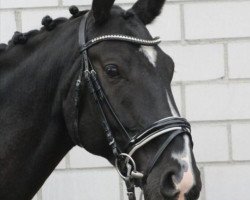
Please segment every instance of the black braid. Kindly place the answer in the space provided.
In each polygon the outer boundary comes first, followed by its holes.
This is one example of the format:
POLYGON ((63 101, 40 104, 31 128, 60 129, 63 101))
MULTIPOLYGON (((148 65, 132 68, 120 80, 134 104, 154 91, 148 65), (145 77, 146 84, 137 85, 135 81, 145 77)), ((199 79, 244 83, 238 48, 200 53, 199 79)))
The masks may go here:
POLYGON ((1 43, 0 46, 0 52, 5 51, 7 47, 7 45, 3 43, 1 43))
POLYGON ((55 23, 53 23, 53 19, 49 16, 47 16, 49 15, 45 16, 42 20, 41 24, 44 26, 47 31, 50 31, 54 29, 55 27, 55 23))
POLYGON ((16 31, 13 36, 12 41, 14 45, 21 44, 25 44, 26 43, 28 38, 26 37, 28 36, 24 36, 26 35, 20 32, 16 31))
POLYGON ((79 11, 78 7, 77 7, 73 5, 74 6, 70 6, 69 11, 72 15, 74 19, 75 18, 78 17, 79 13, 79 11))

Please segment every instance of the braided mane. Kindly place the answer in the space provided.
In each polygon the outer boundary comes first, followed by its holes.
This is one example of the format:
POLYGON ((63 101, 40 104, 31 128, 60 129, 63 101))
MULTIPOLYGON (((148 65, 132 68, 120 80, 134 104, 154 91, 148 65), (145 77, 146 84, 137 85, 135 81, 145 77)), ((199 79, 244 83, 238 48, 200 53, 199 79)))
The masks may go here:
POLYGON ((69 20, 82 16, 87 12, 89 11, 87 10, 83 11, 79 11, 79 10, 76 6, 72 6, 69 8, 69 12, 73 15, 68 19, 63 17, 58 17, 60 18, 53 19, 49 16, 48 15, 43 18, 41 24, 44 26, 39 30, 32 30, 28 32, 24 33, 23 33, 16 31, 11 39, 8 43, 9 44, 3 44, 5 43, 0 44, 0 54, 11 48, 15 47, 17 45, 25 45, 29 39, 39 34, 44 31, 52 31, 60 24, 64 23, 69 20))

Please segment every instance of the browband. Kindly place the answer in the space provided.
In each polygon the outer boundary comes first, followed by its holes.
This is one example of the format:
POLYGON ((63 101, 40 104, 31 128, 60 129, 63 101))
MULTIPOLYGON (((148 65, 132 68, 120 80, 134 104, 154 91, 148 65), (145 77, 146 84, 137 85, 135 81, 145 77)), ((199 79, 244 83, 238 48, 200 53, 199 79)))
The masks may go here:
POLYGON ((125 35, 121 35, 119 34, 117 35, 106 35, 94 38, 95 39, 92 39, 85 44, 83 44, 81 48, 81 52, 86 50, 92 46, 98 43, 105 41, 122 41, 141 45, 148 46, 153 46, 158 44, 162 41, 161 40, 159 37, 155 37, 155 38, 149 40, 145 39, 142 39, 130 36, 125 35))

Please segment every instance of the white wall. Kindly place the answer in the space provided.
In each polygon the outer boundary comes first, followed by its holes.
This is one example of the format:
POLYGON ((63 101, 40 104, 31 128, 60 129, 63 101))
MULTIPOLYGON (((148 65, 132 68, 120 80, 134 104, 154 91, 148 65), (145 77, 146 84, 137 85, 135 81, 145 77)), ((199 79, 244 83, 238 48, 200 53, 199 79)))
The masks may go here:
MULTIPOLYGON (((167 2, 162 14, 149 28, 154 35, 160 35, 164 41, 161 45, 165 52, 174 58, 176 65, 176 71, 173 86, 176 101, 183 116, 188 118, 192 123, 196 157, 202 172, 203 184, 203 190, 200 200, 227 200, 250 199, 249 187, 250 179, 250 42, 250 0, 173 0, 167 2)), ((82 199, 95 200, 125 200, 124 188, 114 169, 104 160, 90 155, 78 148, 74 148, 62 161, 34 199, 41 200, 78 200, 82 199)), ((70 16, 66 8, 72 4, 80 5, 82 9, 90 6, 92 0, 0 0, 0 40, 5 43, 12 35, 15 30, 24 31, 40 27, 41 18, 47 14, 53 17, 64 16, 70 16)), ((128 7, 133 0, 116 0, 124 6, 128 7)))

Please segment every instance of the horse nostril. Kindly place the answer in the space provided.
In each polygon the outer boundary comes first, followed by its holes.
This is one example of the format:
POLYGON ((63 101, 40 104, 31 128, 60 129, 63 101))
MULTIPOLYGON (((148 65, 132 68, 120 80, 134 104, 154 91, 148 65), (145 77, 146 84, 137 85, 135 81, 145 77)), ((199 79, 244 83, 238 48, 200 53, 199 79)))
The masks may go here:
POLYGON ((165 172, 166 173, 162 176, 161 180, 161 184, 160 191, 164 198, 168 199, 169 198, 173 198, 178 197, 179 193, 179 190, 176 189, 176 185, 175 183, 178 176, 176 176, 177 173, 173 170, 169 170, 171 171, 165 172))

